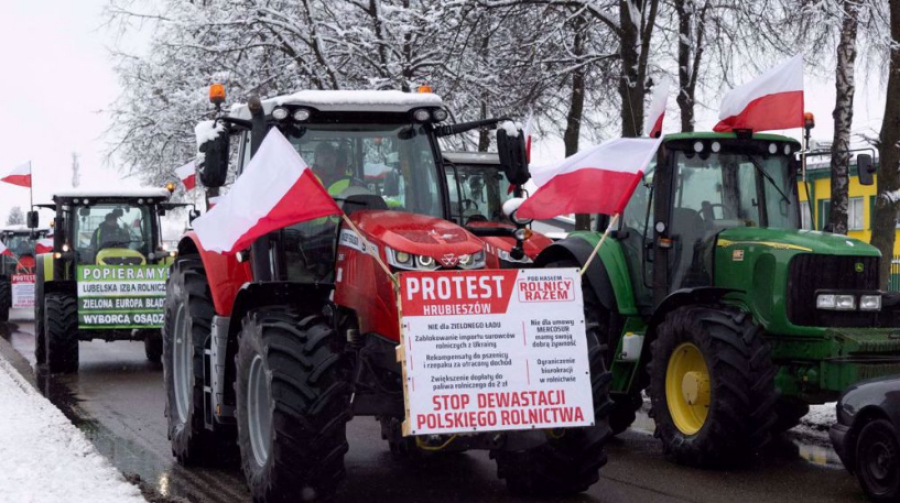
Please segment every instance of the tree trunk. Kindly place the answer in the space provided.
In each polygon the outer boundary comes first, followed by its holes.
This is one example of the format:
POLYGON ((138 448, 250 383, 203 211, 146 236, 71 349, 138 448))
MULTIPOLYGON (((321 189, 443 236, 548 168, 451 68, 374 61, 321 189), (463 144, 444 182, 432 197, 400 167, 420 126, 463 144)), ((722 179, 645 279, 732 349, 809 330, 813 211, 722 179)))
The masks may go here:
MULTIPOLYGON (((580 130, 583 116, 585 97, 586 68, 580 65, 573 71, 571 79, 571 95, 570 104, 566 119, 566 128, 563 135, 566 157, 573 155, 579 151, 580 130)), ((572 20, 574 32, 573 49, 573 55, 577 58, 584 55, 585 47, 585 38, 586 20, 583 15, 578 15, 572 20)), ((576 214, 575 230, 588 230, 590 225, 590 215, 576 214)))
POLYGON ((900 182, 900 148, 900 109, 897 105, 900 101, 900 0, 889 0, 892 47, 890 51, 889 73, 886 97, 886 107, 879 141, 878 195, 872 239, 872 244, 882 252, 880 272, 881 287, 884 288, 888 285, 896 233, 897 214, 900 209, 900 198, 896 197, 900 182))
POLYGON ((698 10, 698 3, 694 0, 675 0, 674 4, 679 22, 678 58, 678 69, 679 87, 676 99, 680 112, 682 132, 692 132, 696 129, 694 125, 695 109, 695 93, 697 81, 697 74, 702 59, 704 43, 704 29, 706 14, 710 4, 707 0, 698 10))
POLYGON ((844 12, 839 44, 837 50, 836 87, 836 102, 833 116, 835 124, 831 156, 831 197, 830 222, 836 234, 847 234, 849 229, 848 220, 848 196, 850 153, 850 138, 853 114, 853 104, 855 88, 854 77, 857 49, 856 45, 858 24, 859 8, 859 0, 846 0, 843 4, 844 12))
POLYGON ((632 12, 640 12, 634 0, 620 0, 619 14, 621 30, 620 54, 621 60, 621 75, 619 81, 619 90, 621 105, 622 137, 638 137, 642 134, 644 109, 644 100, 646 91, 641 64, 642 35, 640 23, 635 23, 632 17, 632 12))

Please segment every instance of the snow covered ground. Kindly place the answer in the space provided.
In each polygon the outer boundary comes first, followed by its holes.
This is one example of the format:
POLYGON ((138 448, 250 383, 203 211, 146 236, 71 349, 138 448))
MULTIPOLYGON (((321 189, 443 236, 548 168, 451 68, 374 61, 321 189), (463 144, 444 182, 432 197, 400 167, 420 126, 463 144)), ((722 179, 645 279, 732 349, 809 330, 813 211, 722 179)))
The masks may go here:
POLYGON ((25 503, 58 502, 81 503, 118 503, 145 502, 138 488, 126 482, 120 473, 101 456, 84 436, 60 411, 41 395, 0 355, 0 500, 25 503))

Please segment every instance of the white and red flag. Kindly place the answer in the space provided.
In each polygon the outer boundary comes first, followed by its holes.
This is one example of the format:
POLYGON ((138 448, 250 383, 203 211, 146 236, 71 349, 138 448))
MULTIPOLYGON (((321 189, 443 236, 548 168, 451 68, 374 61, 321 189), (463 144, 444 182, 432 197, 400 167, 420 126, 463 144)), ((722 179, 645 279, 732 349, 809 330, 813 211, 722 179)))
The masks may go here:
POLYGON ((10 257, 14 257, 14 255, 11 250, 8 249, 3 242, 0 242, 0 255, 5 255, 10 257))
POLYGON ((192 161, 181 166, 175 170, 175 173, 184 185, 186 190, 193 190, 196 186, 196 174, 195 163, 192 161))
POLYGON ((641 179, 646 168, 653 158, 662 139, 622 138, 607 141, 596 147, 576 154, 551 167, 536 170, 531 174, 539 189, 521 204, 517 213, 520 218, 543 219, 574 213, 586 214, 597 213, 612 215, 621 213, 641 179))
POLYGON ((661 136, 663 122, 669 96, 669 83, 668 79, 661 79, 659 83, 653 89, 651 101, 647 110, 646 119, 644 125, 644 137, 657 138, 661 136))
POLYGON ((37 240, 35 244, 35 253, 38 254, 49 253, 53 251, 53 237, 45 237, 37 240))
POLYGON ((532 138, 533 116, 533 111, 530 111, 525 123, 523 130, 523 132, 526 144, 526 161, 530 163, 531 159, 532 138))
POLYGON ((31 162, 29 161, 14 168, 0 179, 0 181, 19 186, 31 188, 32 184, 31 162))
POLYGON ((204 250, 230 254, 247 248, 259 237, 276 230, 304 221, 332 215, 341 215, 342 211, 318 180, 310 168, 285 137, 276 129, 272 129, 268 134, 242 175, 234 183, 228 193, 220 198, 213 208, 193 222, 193 227, 204 250))
POLYGON ((713 129, 717 132, 729 132, 739 129, 747 129, 757 131, 788 129, 804 126, 803 55, 797 55, 781 65, 771 69, 752 81, 730 91, 724 97, 721 104, 719 116, 720 121, 713 129))

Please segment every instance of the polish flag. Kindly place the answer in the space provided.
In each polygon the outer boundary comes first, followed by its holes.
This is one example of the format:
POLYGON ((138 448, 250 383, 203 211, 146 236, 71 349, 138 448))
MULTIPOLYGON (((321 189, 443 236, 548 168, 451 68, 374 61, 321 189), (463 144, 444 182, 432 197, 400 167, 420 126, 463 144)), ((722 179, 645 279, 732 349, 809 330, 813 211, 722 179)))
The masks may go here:
POLYGON ((713 129, 717 132, 730 132, 736 129, 749 129, 755 131, 777 130, 803 127, 804 94, 803 89, 803 55, 797 55, 786 62, 768 71, 754 80, 727 93, 722 100, 719 116, 720 121, 713 129))
POLYGON ((175 173, 184 185, 186 190, 193 190, 196 186, 196 174, 195 163, 192 161, 183 165, 175 170, 175 173))
POLYGON ((278 130, 273 128, 268 134, 242 175, 206 214, 194 220, 193 227, 203 248, 209 251, 231 254, 247 248, 259 237, 271 232, 300 222, 333 215, 341 215, 342 211, 320 183, 310 168, 289 142, 278 130))
POLYGON ((38 254, 49 253, 53 251, 53 239, 49 237, 37 240, 35 244, 35 253, 38 254))
POLYGON ((608 141, 592 149, 570 156, 557 165, 533 171, 533 178, 538 187, 537 191, 522 203, 517 212, 519 218, 544 219, 575 213, 585 214, 598 213, 612 215, 622 212, 643 175, 644 171, 653 158, 662 139, 621 138, 608 141))
POLYGON ((651 101, 647 111, 646 119, 644 123, 644 137, 657 138, 661 136, 663 122, 669 96, 669 83, 668 79, 662 79, 654 88, 651 101))
POLYGON ((5 256, 14 257, 14 255, 11 250, 8 249, 3 242, 0 242, 0 256, 5 255, 5 256))
POLYGON ((19 186, 30 188, 32 183, 31 166, 31 162, 29 161, 14 168, 6 175, 0 178, 0 181, 19 186))

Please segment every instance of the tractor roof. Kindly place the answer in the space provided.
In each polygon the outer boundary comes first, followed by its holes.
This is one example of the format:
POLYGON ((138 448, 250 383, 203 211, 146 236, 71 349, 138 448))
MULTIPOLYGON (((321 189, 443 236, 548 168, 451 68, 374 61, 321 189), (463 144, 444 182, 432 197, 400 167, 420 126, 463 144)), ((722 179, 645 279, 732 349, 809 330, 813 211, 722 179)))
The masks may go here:
POLYGON ((444 159, 452 163, 459 164, 497 165, 498 167, 500 165, 499 154, 494 152, 464 152, 460 151, 456 152, 448 152, 444 151, 442 155, 444 159))
MULTIPOLYGON (((278 105, 310 107, 320 111, 341 112, 382 112, 405 113, 417 108, 426 107, 443 107, 443 101, 438 95, 431 93, 410 93, 394 90, 381 91, 365 90, 334 90, 305 90, 293 94, 275 97, 262 100, 264 110, 267 115, 278 105)), ((231 107, 230 116, 249 120, 250 114, 246 104, 237 104, 231 107)))
MULTIPOLYGON (((678 133, 665 135, 664 141, 699 139, 718 139, 722 140, 737 139, 737 135, 733 133, 699 132, 692 132, 690 133, 678 133)), ((763 133, 755 133, 751 136, 753 140, 773 141, 783 141, 799 143, 796 139, 780 135, 763 133)))
MULTIPOLYGON (((32 229, 24 225, 11 225, 0 228, 0 233, 13 233, 17 234, 22 233, 31 233, 32 229)), ((37 232, 49 232, 49 228, 44 227, 41 227, 34 229, 37 232)))
POLYGON ((88 198, 107 199, 115 199, 119 198, 123 199, 144 198, 162 198, 167 199, 172 195, 166 188, 138 188, 136 189, 112 189, 90 190, 83 190, 75 189, 56 192, 52 198, 57 199, 88 198))

